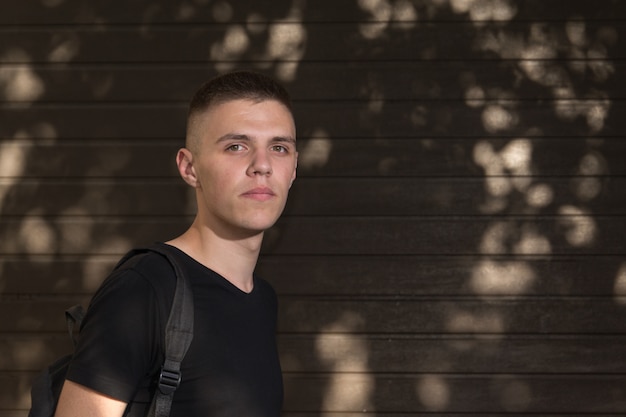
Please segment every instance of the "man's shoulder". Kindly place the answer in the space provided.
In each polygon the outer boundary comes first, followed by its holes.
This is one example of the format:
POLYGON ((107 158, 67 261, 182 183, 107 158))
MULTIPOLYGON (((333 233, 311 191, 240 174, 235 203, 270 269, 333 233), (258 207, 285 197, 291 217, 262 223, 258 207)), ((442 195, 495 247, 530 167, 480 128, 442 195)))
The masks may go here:
POLYGON ((143 282, 147 285, 156 289, 163 289, 167 292, 175 287, 176 276, 172 265, 165 257, 158 253, 153 251, 140 249, 142 250, 134 250, 125 255, 104 282, 104 286, 111 285, 134 285, 130 282, 143 282))
POLYGON ((156 274, 165 274, 172 277, 175 273, 173 267, 170 262, 166 257, 149 247, 134 249, 125 255, 121 260, 115 270, 118 271, 127 271, 131 270, 143 274, 147 274, 151 275, 156 274))

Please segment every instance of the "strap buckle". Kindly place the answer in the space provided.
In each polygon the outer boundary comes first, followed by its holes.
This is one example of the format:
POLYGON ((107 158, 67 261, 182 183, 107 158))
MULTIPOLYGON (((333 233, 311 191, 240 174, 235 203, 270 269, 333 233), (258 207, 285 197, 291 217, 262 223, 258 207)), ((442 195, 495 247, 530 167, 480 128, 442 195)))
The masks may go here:
POLYGON ((175 371, 167 370, 162 367, 159 377, 158 386, 159 390, 164 394, 168 395, 173 393, 177 389, 180 384, 181 380, 181 375, 180 371, 175 371))

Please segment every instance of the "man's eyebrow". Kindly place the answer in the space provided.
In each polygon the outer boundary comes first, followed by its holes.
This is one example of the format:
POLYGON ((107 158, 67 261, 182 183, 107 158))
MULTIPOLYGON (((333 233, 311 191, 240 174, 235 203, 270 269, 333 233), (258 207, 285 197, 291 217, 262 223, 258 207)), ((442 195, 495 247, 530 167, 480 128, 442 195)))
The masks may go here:
POLYGON ((272 138, 272 142, 279 143, 286 142, 291 144, 294 145, 296 144, 296 140, 294 137, 288 136, 286 137, 279 136, 272 138))
POLYGON ((251 140, 248 135, 244 134, 234 133, 228 133, 218 138, 217 143, 220 143, 225 141, 234 140, 238 140, 249 141, 251 140))
MULTIPOLYGON (((217 143, 219 143, 231 140, 248 141, 253 140, 249 136, 245 134, 233 133, 228 133, 218 138, 217 143)), ((271 139, 272 142, 277 143, 281 143, 285 142, 294 145, 296 144, 296 138, 289 136, 276 136, 271 139)))

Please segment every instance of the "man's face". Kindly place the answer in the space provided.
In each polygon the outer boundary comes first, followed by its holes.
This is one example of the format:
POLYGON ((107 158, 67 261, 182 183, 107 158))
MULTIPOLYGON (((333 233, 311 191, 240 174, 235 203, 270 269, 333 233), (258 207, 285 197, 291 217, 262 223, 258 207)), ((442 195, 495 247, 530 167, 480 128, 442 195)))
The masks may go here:
POLYGON ((284 209, 289 189, 296 175, 297 157, 295 140, 296 136, 294 120, 289 110, 279 102, 272 100, 257 102, 246 100, 233 100, 210 108, 204 113, 197 115, 193 129, 199 141, 193 160, 193 167, 197 180, 198 213, 204 225, 210 227, 213 231, 226 237, 244 237, 264 231, 274 224, 284 209))

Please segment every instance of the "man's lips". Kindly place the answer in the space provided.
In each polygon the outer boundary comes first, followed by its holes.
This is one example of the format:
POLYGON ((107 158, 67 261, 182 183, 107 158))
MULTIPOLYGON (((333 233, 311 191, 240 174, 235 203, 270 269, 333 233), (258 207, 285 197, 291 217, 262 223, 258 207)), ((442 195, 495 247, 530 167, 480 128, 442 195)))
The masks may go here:
POLYGON ((269 188, 265 187, 258 187, 247 191, 242 194, 243 197, 248 198, 259 201, 266 201, 274 197, 275 197, 275 193, 269 188))

